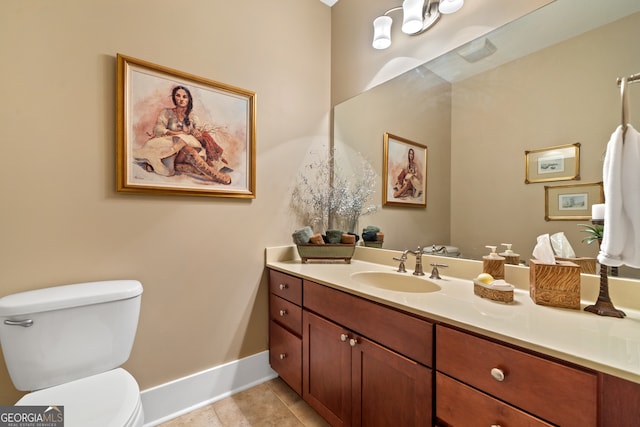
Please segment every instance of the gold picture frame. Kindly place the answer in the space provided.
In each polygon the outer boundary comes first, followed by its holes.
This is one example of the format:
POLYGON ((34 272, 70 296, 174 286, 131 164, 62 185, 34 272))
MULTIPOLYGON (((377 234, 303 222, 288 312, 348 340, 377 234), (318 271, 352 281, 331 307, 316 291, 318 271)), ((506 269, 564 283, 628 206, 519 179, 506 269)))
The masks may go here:
POLYGON ((253 92, 123 55, 117 54, 117 111, 116 188, 117 192, 240 198, 255 198, 256 175, 255 170, 256 96, 253 92))
POLYGON ((385 132, 383 143, 383 205, 392 206, 400 206, 426 208, 427 195, 427 147, 401 137, 385 132))
POLYGON ((592 183, 588 183, 554 186, 545 186, 545 221, 560 220, 590 220, 592 205, 604 203, 604 193, 603 182, 596 182, 592 183))
POLYGON ((580 180, 580 143, 563 145, 527 151, 525 151, 525 184, 533 183, 571 180, 580 180))

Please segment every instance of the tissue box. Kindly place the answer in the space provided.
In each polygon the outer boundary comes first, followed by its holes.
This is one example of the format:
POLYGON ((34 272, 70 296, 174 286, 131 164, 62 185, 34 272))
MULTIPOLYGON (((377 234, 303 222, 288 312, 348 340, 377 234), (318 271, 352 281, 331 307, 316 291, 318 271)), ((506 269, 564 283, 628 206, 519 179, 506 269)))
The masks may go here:
POLYGON ((556 260, 561 261, 569 261, 574 263, 580 266, 582 273, 591 274, 597 274, 597 270, 596 266, 597 258, 588 257, 568 258, 563 258, 557 257, 556 260))
POLYGON ((560 261, 555 264, 548 264, 531 258, 530 263, 530 297, 537 304, 563 308, 580 309, 580 266, 572 262, 566 261, 560 261))

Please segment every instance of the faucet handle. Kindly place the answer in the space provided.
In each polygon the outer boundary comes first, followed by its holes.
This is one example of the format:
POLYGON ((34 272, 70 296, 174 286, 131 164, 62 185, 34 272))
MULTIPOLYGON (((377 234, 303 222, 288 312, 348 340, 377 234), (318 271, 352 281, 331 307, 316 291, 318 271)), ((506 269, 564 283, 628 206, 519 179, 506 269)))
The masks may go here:
POLYGON ((407 260, 407 256, 409 252, 408 250, 404 250, 400 258, 396 257, 393 257, 393 260, 398 261, 405 261, 407 260))
POLYGON ((407 259, 408 250, 404 250, 400 258, 396 257, 393 257, 393 260, 401 262, 400 263, 397 272, 401 272, 402 273, 406 272, 405 262, 407 259))
POLYGON ((441 279, 440 275, 439 274, 438 267, 440 267, 445 268, 449 266, 445 264, 432 263, 431 266, 433 266, 432 273, 431 271, 430 279, 441 279))

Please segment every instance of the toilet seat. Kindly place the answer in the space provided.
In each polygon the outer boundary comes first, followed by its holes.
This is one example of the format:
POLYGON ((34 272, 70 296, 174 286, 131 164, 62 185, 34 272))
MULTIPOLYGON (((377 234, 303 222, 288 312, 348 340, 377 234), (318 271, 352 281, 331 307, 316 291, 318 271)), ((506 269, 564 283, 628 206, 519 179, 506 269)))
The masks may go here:
POLYGON ((53 405, 64 406, 65 427, 139 427, 143 425, 143 412, 138 384, 128 372, 121 368, 117 368, 110 371, 29 393, 21 398, 15 405, 53 405))

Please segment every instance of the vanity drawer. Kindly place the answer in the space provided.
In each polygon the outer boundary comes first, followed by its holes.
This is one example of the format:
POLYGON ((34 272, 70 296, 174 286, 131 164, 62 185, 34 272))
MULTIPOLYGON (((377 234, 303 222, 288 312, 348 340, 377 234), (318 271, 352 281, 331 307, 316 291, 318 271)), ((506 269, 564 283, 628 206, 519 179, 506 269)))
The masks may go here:
POLYGON ((298 394, 302 396, 302 340, 275 322, 270 320, 269 337, 269 346, 270 350, 269 357, 271 366, 288 385, 298 394))
POLYGON ((270 313, 271 319, 279 323, 291 331, 300 336, 302 332, 302 308, 272 293, 270 296, 270 313))
POLYGON ((438 325, 436 332, 436 366, 437 370, 551 422, 566 427, 575 426, 583 427, 596 425, 597 417, 597 374, 584 371, 456 330, 438 325), (503 380, 495 379, 503 375, 503 380))
POLYGON ((518 426, 538 427, 551 425, 528 414, 466 385, 437 372, 436 377, 436 416, 440 425, 457 426, 499 426, 503 427, 518 426))
POLYGON ((302 279, 274 270, 269 270, 269 276, 270 292, 275 294, 295 304, 300 305, 302 304, 302 279))
POLYGON ((305 280, 304 285, 304 307, 349 329, 400 353, 426 366, 432 366, 433 324, 408 314, 381 305, 356 296, 305 280))

